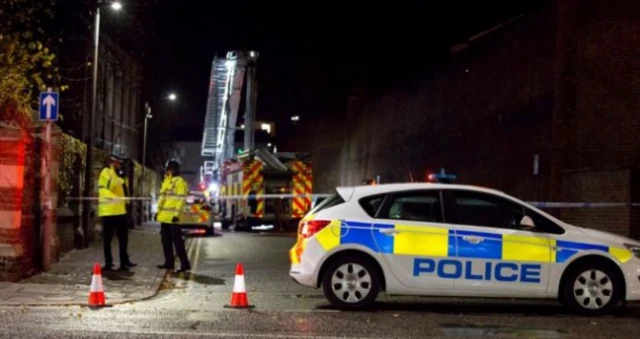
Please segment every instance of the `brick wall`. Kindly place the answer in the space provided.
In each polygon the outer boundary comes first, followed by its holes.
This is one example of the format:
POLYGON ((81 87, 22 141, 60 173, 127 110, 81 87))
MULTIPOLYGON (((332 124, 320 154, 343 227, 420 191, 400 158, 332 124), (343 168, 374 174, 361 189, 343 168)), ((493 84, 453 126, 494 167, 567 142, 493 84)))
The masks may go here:
MULTIPOLYGON (((42 189, 41 166, 40 159, 44 158, 45 149, 39 135, 36 130, 28 131, 0 124, 0 280, 9 280, 14 281, 32 274, 43 267, 43 251, 40 239, 42 211, 40 207, 42 189)), ((54 164, 51 168, 52 187, 51 194, 54 209, 50 212, 52 218, 56 218, 55 180, 57 171, 56 160, 57 153, 54 147, 51 158, 54 164)), ((58 256, 56 231, 54 220, 51 237, 51 250, 48 256, 54 261, 58 256)), ((55 142, 55 133, 52 138, 55 142)))
MULTIPOLYGON (((363 179, 380 175, 383 182, 423 180, 427 172, 444 168, 459 175, 461 183, 494 187, 527 200, 560 201, 628 201, 640 198, 638 170, 640 166, 640 33, 640 2, 633 0, 558 0, 477 41, 421 74, 416 82, 400 83, 383 93, 349 94, 344 104, 347 113, 330 118, 324 117, 300 130, 302 135, 313 135, 314 183, 315 192, 324 193, 339 185, 356 185, 363 179), (540 158, 540 175, 532 175, 533 159, 537 153, 540 158)), ((636 237, 640 235, 640 210, 601 211, 584 209, 561 213, 573 222, 636 237), (594 215, 603 221, 594 221, 594 215)))
POLYGON ((638 135, 640 131, 640 55, 640 2, 631 0, 606 1, 602 0, 565 0, 560 2, 561 13, 564 17, 561 33, 565 38, 558 41, 558 49, 563 52, 564 63, 559 66, 560 82, 559 95, 563 96, 563 104, 556 108, 561 133, 567 135, 562 144, 564 150, 560 163, 562 168, 599 168, 614 167, 621 168, 638 167, 640 163, 640 151, 638 135))
POLYGON ((33 187, 33 177, 28 169, 33 161, 29 160, 29 155, 33 156, 35 151, 33 140, 26 132, 15 128, 0 126, 0 191, 0 250, 0 280, 15 280, 20 278, 24 272, 28 272, 33 267, 34 253, 34 215, 33 206, 35 199, 33 187))
MULTIPOLYGON (((555 144, 552 181, 558 189, 551 192, 554 200, 589 201, 637 202, 640 197, 639 174, 637 170, 640 166, 640 120, 638 116, 640 107, 640 3, 632 0, 562 0, 557 3, 557 52, 553 140, 555 144)), ((579 210, 563 211, 559 214, 569 222, 638 238, 640 227, 639 208, 587 208, 579 210)))
POLYGON ((452 55, 450 60, 434 66, 420 77, 419 81, 409 84, 401 84, 381 95, 371 95, 361 103, 362 93, 352 93, 345 104, 349 111, 337 121, 325 119, 316 125, 318 129, 313 135, 323 137, 314 144, 314 187, 324 191, 336 186, 359 184, 362 179, 380 175, 383 182, 422 181, 428 172, 444 168, 459 175, 463 182, 497 187, 527 198, 535 198, 537 190, 532 171, 533 154, 541 154, 543 164, 547 161, 553 96, 553 68, 554 48, 553 13, 551 8, 525 18, 462 52, 452 55))
MULTIPOLYGON (((562 194, 568 202, 621 202, 625 203, 631 201, 631 195, 630 184, 632 171, 626 169, 622 170, 596 170, 566 171, 563 175, 562 194)), ((610 207, 570 208, 550 212, 563 220, 572 224, 628 236, 633 236, 629 226, 632 208, 630 206, 622 207, 614 206, 610 207)))

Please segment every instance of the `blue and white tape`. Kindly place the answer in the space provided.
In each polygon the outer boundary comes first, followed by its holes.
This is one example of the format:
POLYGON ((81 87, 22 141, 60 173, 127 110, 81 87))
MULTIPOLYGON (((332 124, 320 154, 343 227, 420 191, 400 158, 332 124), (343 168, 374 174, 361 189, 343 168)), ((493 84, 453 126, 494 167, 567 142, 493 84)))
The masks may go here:
POLYGON ((610 202, 526 202, 529 204, 538 208, 600 208, 623 207, 640 207, 640 203, 610 202))

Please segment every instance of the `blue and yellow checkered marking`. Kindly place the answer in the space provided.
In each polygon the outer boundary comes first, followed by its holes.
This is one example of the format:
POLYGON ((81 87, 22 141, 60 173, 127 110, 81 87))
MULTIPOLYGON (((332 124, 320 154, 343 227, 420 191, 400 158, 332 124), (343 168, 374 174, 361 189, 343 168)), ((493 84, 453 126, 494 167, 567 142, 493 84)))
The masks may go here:
POLYGON ((450 233, 455 237, 455 241, 457 241, 457 257, 463 258, 482 259, 502 259, 502 248, 503 240, 501 234, 488 233, 484 232, 460 231, 451 230, 450 233), (476 244, 470 242, 468 237, 473 237, 481 239, 483 240, 476 244))
POLYGON ((367 223, 335 220, 317 235, 317 239, 325 250, 329 250, 339 245, 352 244, 363 246, 377 253, 420 256, 425 257, 453 257, 473 259, 505 260, 523 262, 547 262, 564 263, 581 251, 592 250, 608 253, 623 263, 631 259, 634 255, 626 249, 586 243, 551 239, 541 236, 531 236, 458 230, 451 230, 435 226, 418 226, 414 225, 377 223, 367 223), (379 232, 384 229, 395 229, 401 232, 393 236, 389 236, 379 232), (483 239, 478 243, 469 242, 469 237, 475 237, 483 239))
POLYGON ((609 252, 609 247, 607 246, 583 243, 559 240, 556 244, 557 249, 556 258, 556 263, 563 263, 570 259, 574 255, 581 251, 592 250, 607 252, 609 252))
POLYGON ((340 233, 341 237, 341 244, 357 244, 368 248, 375 252, 388 253, 393 253, 393 238, 384 235, 378 231, 372 232, 374 229, 378 230, 386 228, 394 228, 394 225, 388 224, 376 224, 352 222, 343 222, 340 233))

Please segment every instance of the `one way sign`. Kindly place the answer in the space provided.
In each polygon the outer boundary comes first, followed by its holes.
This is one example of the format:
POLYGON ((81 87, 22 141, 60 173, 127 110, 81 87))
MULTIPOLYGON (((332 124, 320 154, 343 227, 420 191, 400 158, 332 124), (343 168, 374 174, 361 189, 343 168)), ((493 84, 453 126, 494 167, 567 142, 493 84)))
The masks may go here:
POLYGON ((55 92, 41 92, 39 99, 39 115, 41 121, 58 121, 59 103, 59 93, 55 92))

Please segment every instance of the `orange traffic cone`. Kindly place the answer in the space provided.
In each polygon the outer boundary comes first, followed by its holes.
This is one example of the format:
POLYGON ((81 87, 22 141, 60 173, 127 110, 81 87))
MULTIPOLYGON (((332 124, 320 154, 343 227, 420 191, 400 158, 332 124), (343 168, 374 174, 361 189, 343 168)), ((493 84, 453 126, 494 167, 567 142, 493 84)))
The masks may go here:
POLYGON ((244 276, 244 272, 242 264, 238 263, 236 267, 236 270, 234 283, 231 300, 231 304, 223 306, 226 308, 232 308, 243 309, 256 307, 253 305, 249 305, 248 300, 245 283, 244 276))
POLYGON ((89 294, 88 305, 91 307, 105 307, 105 297, 103 284, 102 279, 101 267, 99 263, 95 263, 93 268, 92 281, 89 294))

